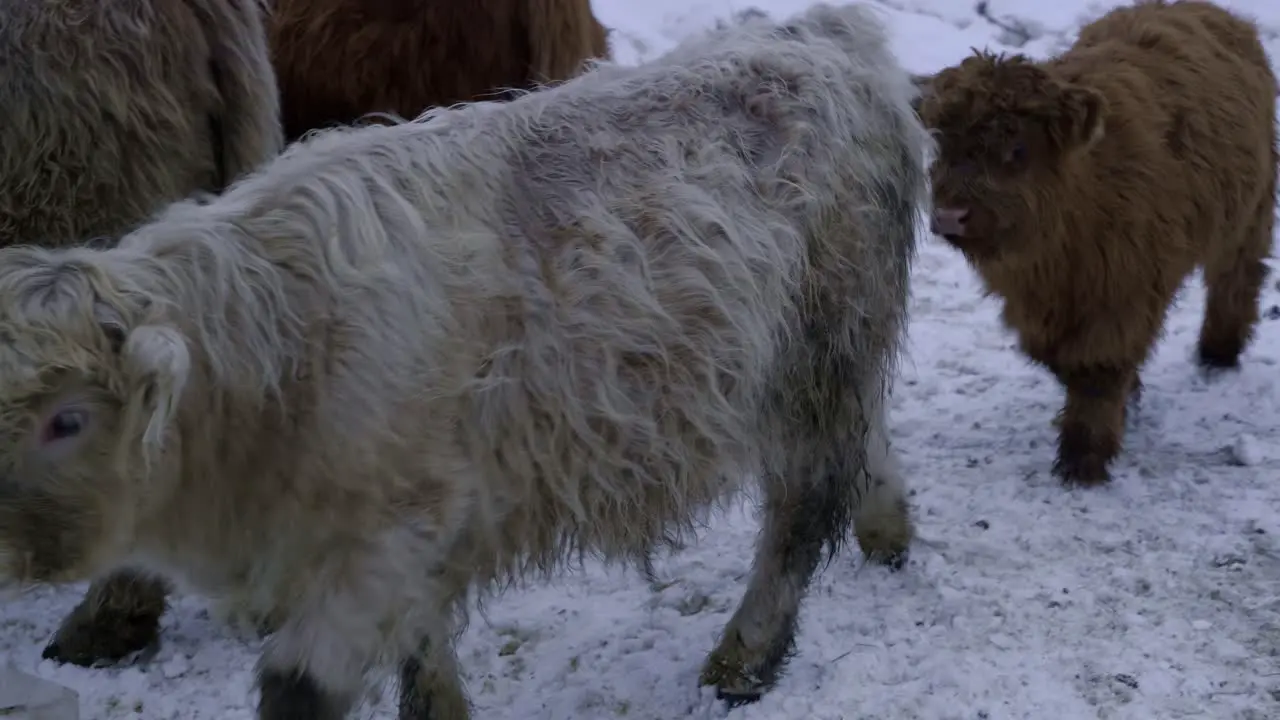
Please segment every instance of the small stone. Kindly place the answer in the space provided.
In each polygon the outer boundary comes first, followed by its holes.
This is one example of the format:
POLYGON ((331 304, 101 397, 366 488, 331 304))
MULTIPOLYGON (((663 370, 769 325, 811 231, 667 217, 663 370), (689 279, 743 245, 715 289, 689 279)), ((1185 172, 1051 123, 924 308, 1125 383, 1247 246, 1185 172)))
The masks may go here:
POLYGON ((1220 568, 1239 568, 1247 563, 1247 559, 1239 555, 1231 554, 1222 554, 1214 557, 1212 562, 1215 567, 1220 568))
POLYGON ((1122 673, 1114 675, 1114 679, 1118 682, 1130 688, 1135 690, 1139 688, 1139 683, 1137 679, 1131 675, 1122 673))
POLYGON ((164 676, 168 679, 175 679, 184 675, 190 670, 190 663, 185 655, 181 653, 177 653, 163 664, 161 669, 164 676))
POLYGON ((1261 452, 1257 439, 1249 433, 1242 433, 1229 449, 1229 458, 1232 464, 1240 466, 1254 466, 1262 461, 1261 452))
POLYGON ((988 521, 984 520, 980 520, 975 523, 975 526, 983 530, 989 529, 990 525, 988 521))
POLYGON ((990 636, 989 640, 993 645, 1002 650, 1007 650, 1013 647, 1015 644, 1012 638, 1003 634, 997 633, 990 636))

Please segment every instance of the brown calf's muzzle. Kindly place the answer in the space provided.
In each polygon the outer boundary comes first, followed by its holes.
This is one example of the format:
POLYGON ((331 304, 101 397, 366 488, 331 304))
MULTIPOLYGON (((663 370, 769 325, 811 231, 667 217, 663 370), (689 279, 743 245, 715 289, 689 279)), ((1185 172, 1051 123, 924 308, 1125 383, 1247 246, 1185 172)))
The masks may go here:
POLYGON ((983 205, 973 204, 944 204, 940 203, 934 206, 930 220, 930 229, 933 234, 941 237, 949 244, 973 260, 988 259, 999 251, 998 238, 1000 234, 994 214, 983 205))
POLYGON ((930 230, 933 234, 941 236, 953 242, 957 239, 962 239, 966 234, 966 223, 971 213, 968 208, 936 207, 933 211, 930 222, 930 230))

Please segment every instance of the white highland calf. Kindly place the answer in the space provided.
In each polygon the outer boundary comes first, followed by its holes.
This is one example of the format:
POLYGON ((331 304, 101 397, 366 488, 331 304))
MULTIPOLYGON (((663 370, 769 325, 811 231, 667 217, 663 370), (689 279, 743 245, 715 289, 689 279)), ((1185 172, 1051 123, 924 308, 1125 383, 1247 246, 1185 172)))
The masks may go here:
POLYGON ((320 133, 206 204, 178 203, 110 249, 8 248, 0 256, 0 575, 15 583, 76 581, 124 565, 147 568, 276 620, 259 665, 260 719, 342 719, 381 670, 400 667, 402 719, 458 720, 470 714, 452 650, 468 601, 515 578, 549 574, 585 553, 625 562, 684 535, 748 478, 760 478, 764 514, 754 570, 741 605, 705 665, 703 679, 731 702, 750 701, 775 681, 793 642, 801 599, 820 561, 854 530, 865 554, 892 562, 905 556, 912 533, 903 487, 887 443, 884 405, 902 337, 929 138, 910 107, 916 89, 888 50, 883 28, 868 10, 819 5, 783 24, 756 19, 708 33, 639 68, 607 66, 512 101, 436 110, 409 124, 320 133))
MULTIPOLYGON (((283 144, 276 78, 271 63, 258 0, 0 0, 0 247, 23 242, 55 246, 116 239, 174 201, 200 193, 217 193, 233 180, 278 154, 283 144)), ((155 641, 167 591, 161 579, 122 570, 94 583, 83 602, 67 617, 44 657, 85 665, 118 659, 155 641)))

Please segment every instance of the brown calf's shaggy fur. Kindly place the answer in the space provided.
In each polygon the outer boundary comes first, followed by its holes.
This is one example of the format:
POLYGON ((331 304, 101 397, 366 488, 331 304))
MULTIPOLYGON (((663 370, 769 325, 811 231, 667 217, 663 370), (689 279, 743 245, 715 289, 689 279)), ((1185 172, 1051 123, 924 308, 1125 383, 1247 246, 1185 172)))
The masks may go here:
POLYGON ((1094 485, 1110 480, 1108 465, 1121 448, 1127 399, 1140 389, 1139 370, 1159 336, 1168 307, 1183 281, 1198 266, 1202 267, 1209 295, 1197 353, 1204 369, 1235 367, 1258 319, 1257 301, 1272 240, 1277 164, 1276 81, 1254 25, 1206 2, 1151 2, 1116 9, 1083 28, 1074 47, 1048 62, 978 53, 933 77, 918 108, 926 125, 939 131, 939 155, 933 165, 934 231, 962 251, 992 293, 1004 298, 1003 321, 1018 334, 1022 351, 1054 373, 1066 389, 1055 472, 1068 481, 1094 485))
POLYGON ((493 99, 505 89, 527 89, 538 83, 564 80, 577 74, 589 58, 609 58, 606 29, 594 17, 589 0, 339 0, 267 0, 272 7, 267 31, 281 90, 285 134, 292 141, 313 128, 352 123, 369 113, 389 113, 410 119, 431 107, 478 99, 493 99))
MULTIPOLYGON (((19 244, 69 245, 123 234, 169 203, 197 192, 217 192, 233 180, 276 154, 282 145, 277 91, 257 0, 62 0, 58 2, 0 0, 0 207, 0 246, 19 244)), ((154 641, 167 594, 163 581, 123 571, 94 583, 84 601, 68 616, 44 656, 79 664, 118 659, 154 641)))

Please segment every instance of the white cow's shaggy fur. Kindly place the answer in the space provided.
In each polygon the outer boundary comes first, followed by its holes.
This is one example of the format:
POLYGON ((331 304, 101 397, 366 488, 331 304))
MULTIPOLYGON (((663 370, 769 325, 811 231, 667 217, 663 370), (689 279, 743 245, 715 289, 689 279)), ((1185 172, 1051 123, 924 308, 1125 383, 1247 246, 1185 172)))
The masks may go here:
MULTIPOLYGON (((171 202, 198 193, 216 193, 234 179, 276 155, 282 146, 277 85, 269 58, 260 9, 253 0, 0 0, 0 246, 27 243, 61 246, 94 240, 114 240, 171 202)), ((122 656, 155 637, 166 590, 158 580, 119 573, 95 583, 45 652, 46 657, 83 664, 122 656)))
POLYGON ((468 711, 450 647, 466 594, 559 566, 578 550, 625 561, 679 535, 750 475, 762 478, 763 528, 751 584, 702 677, 730 699, 750 698, 773 682, 793 639, 800 601, 825 547, 837 548, 852 523, 867 554, 902 555, 912 535, 903 490, 887 441, 883 405, 904 325, 927 138, 910 107, 914 88, 887 48, 882 28, 867 10, 819 5, 783 25, 757 19, 712 32, 638 68, 601 67, 565 84, 513 100, 434 111, 411 124, 320 133, 206 205, 179 203, 110 250, 0 250, 0 487, 0 576, 26 582, 72 580, 123 562, 140 563, 280 620, 262 658, 260 718, 339 718, 355 703, 368 673, 401 662, 402 718, 464 718, 468 711))

